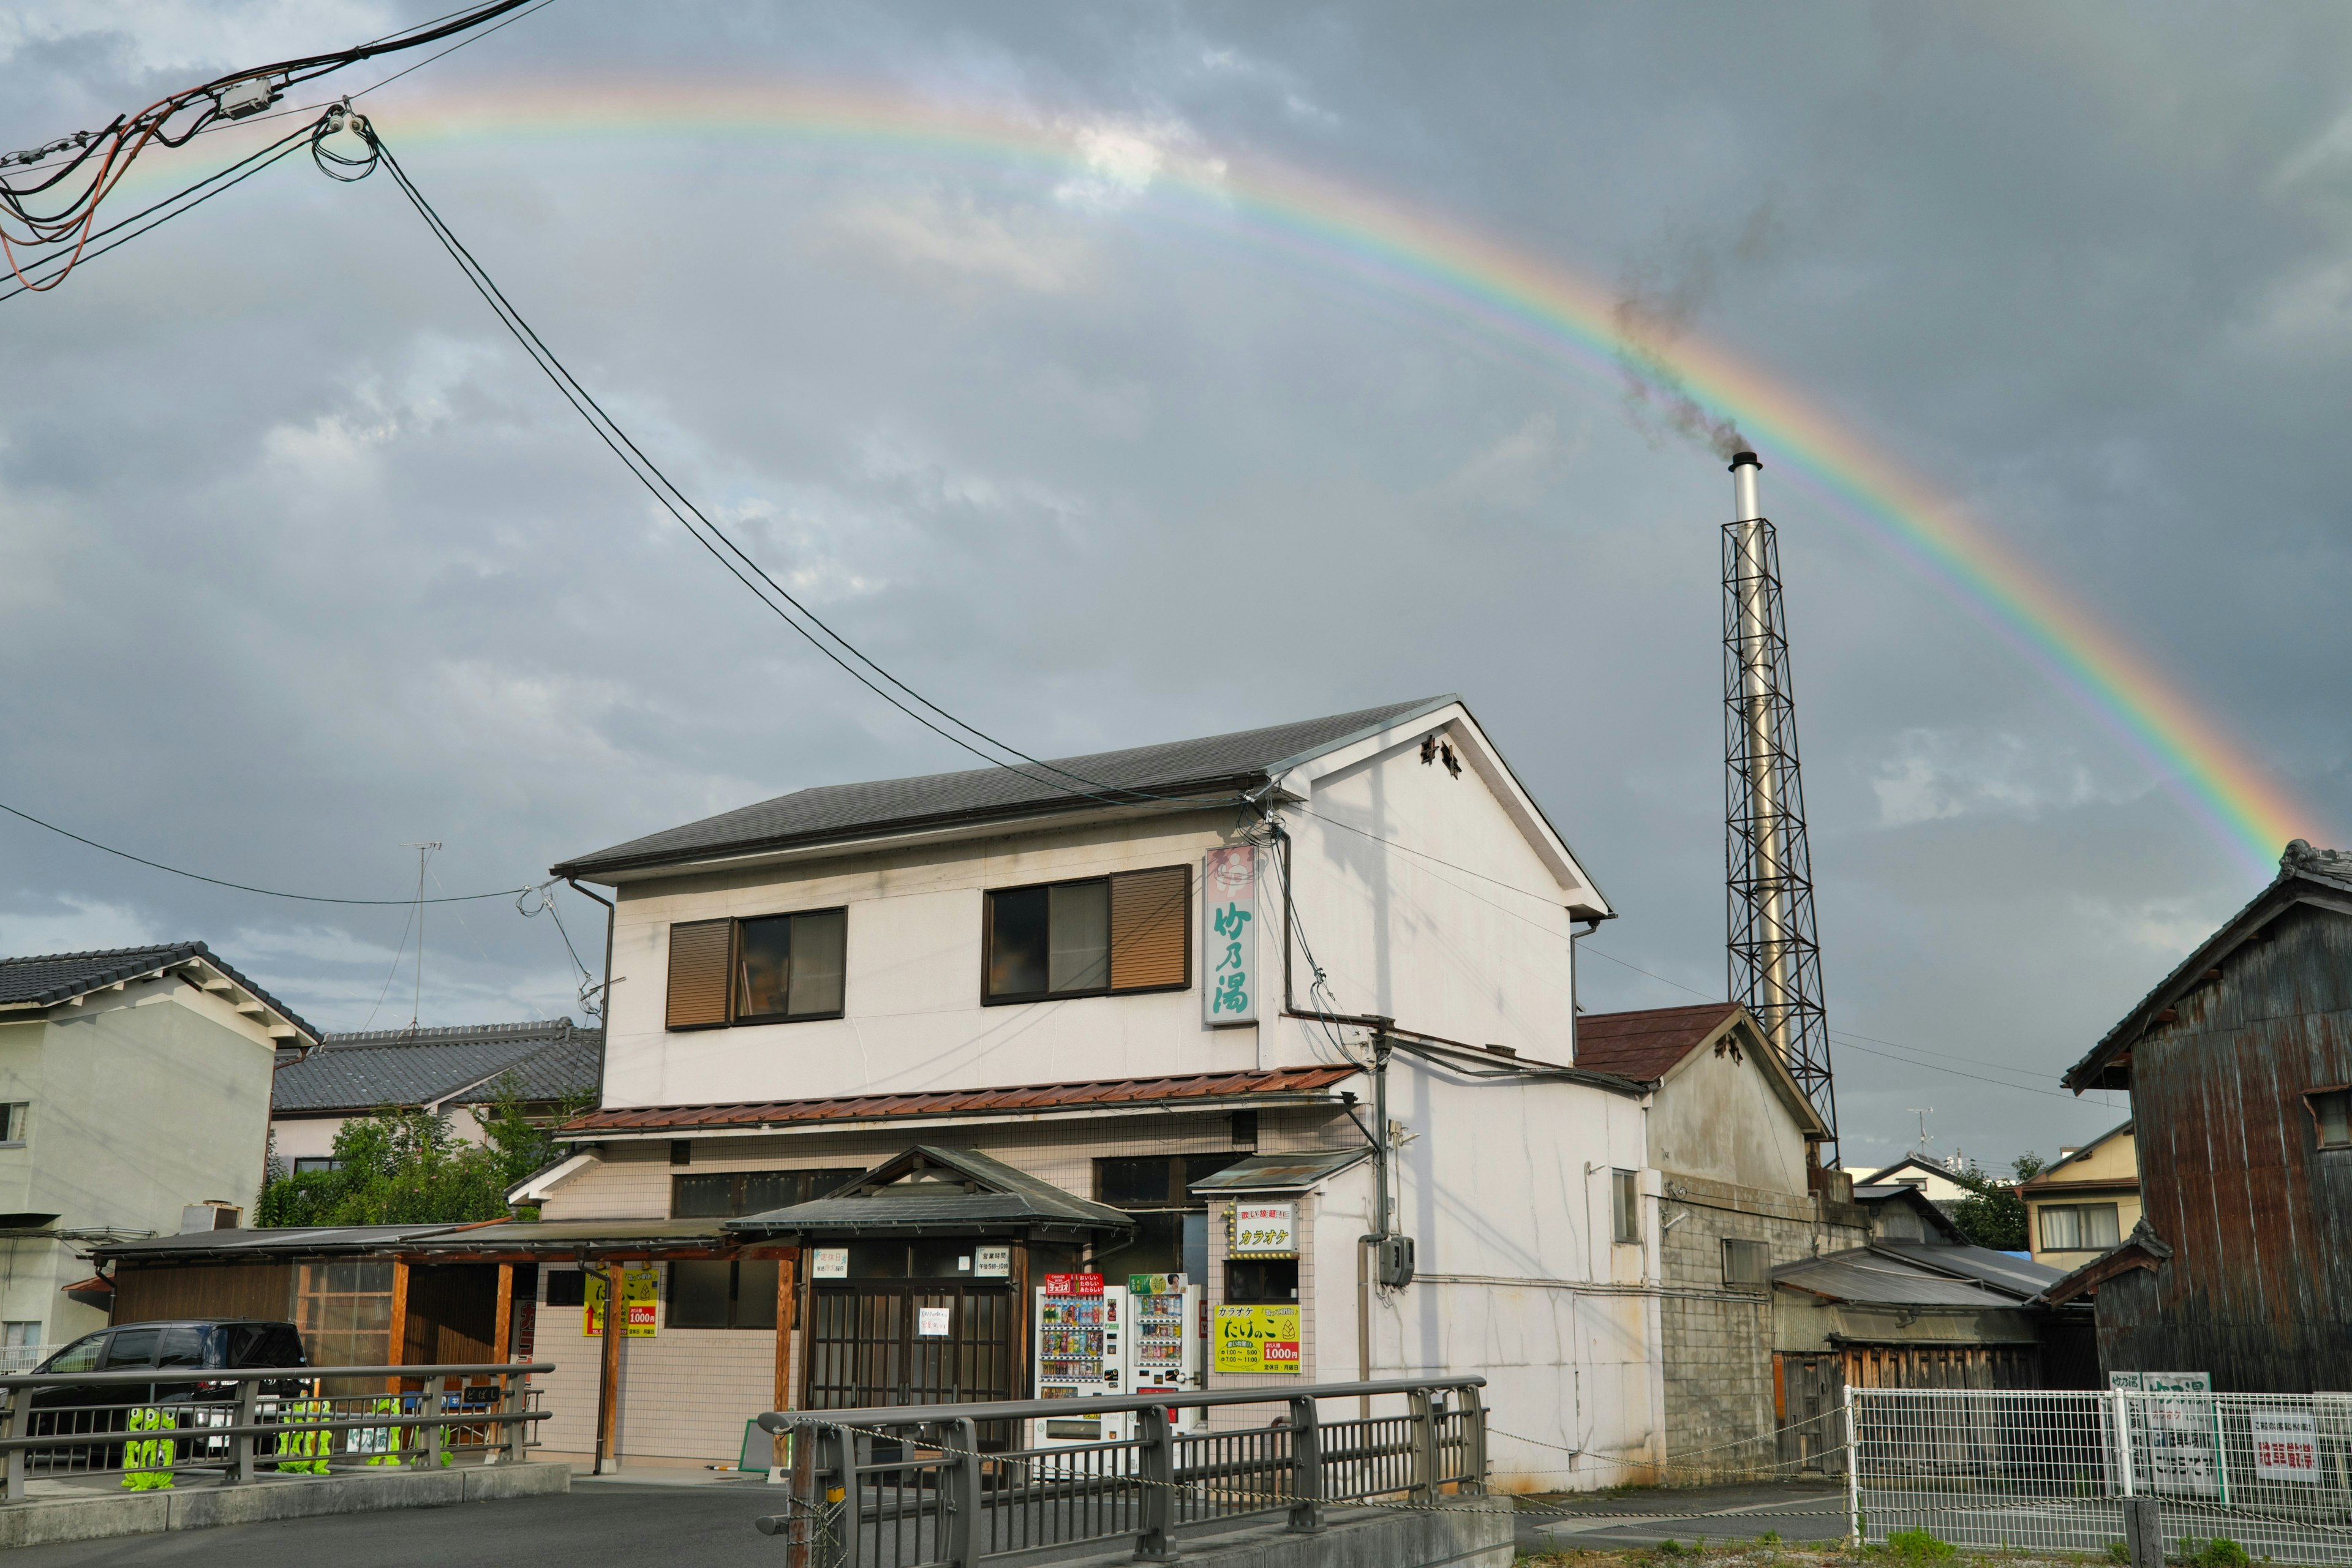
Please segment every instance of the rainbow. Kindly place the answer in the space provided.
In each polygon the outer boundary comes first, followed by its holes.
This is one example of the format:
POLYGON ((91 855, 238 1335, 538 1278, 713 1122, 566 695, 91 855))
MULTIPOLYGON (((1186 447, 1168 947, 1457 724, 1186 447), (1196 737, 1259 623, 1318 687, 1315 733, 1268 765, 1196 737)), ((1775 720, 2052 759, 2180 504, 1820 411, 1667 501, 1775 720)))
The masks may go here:
POLYGON ((1618 322, 1614 292, 1551 259, 1436 215, 1291 168, 1205 151, 1112 121, 952 105, 898 92, 775 79, 604 82, 565 78, 455 99, 394 90, 365 105, 398 149, 442 142, 781 138, 804 148, 1039 175, 1066 192, 1076 181, 1123 217, 1205 226, 1220 239, 1416 307, 1619 387, 1632 355, 1660 368, 1701 407, 1735 421, 1754 447, 2018 649, 2124 741, 2250 870, 2267 868, 2289 837, 2314 833, 2317 817, 2132 646, 1950 499, 1790 385, 1720 344, 1689 337, 1664 346, 1631 340, 1618 322))

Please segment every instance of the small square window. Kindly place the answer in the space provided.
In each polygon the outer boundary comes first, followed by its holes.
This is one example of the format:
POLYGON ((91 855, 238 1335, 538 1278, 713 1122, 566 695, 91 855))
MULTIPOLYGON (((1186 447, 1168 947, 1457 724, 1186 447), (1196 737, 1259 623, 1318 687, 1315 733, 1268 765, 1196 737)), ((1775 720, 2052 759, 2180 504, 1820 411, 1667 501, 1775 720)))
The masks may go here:
POLYGON ((2324 1149, 2352 1147, 2352 1089, 2339 1089, 2314 1093, 2308 1097, 2315 1120, 2317 1146, 2324 1149))
POLYGON ((1641 1202, 1637 1172, 1615 1169, 1612 1173, 1612 1204, 1614 1242, 1622 1245, 1637 1245, 1643 1241, 1641 1202))
POLYGON ((1725 1238, 1722 1243, 1724 1283, 1730 1286, 1759 1288, 1768 1283, 1770 1265, 1769 1248, 1767 1243, 1752 1239, 1725 1238))
POLYGON ((20 1144, 26 1141, 29 1107, 28 1101, 0 1104, 0 1143, 12 1143, 20 1144))
POLYGON ((550 1307, 581 1307, 585 1305, 585 1273, 578 1268, 548 1269, 546 1273, 546 1304, 550 1307))

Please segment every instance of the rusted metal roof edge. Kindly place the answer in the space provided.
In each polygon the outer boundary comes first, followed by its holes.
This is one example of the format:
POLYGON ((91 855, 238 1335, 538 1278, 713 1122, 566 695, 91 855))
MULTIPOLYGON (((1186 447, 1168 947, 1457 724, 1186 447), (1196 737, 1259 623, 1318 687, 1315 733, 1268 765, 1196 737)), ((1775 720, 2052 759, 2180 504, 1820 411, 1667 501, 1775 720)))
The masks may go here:
POLYGON ((2061 1084, 2078 1095, 2097 1085, 2092 1080, 2112 1059, 2136 1043, 2155 1024, 2157 1015, 2205 981, 2204 974, 2291 908, 2302 903, 2352 917, 2352 885, 2305 869, 2283 866, 2278 877, 2192 952, 2136 1005, 2088 1053, 2062 1076, 2061 1084))

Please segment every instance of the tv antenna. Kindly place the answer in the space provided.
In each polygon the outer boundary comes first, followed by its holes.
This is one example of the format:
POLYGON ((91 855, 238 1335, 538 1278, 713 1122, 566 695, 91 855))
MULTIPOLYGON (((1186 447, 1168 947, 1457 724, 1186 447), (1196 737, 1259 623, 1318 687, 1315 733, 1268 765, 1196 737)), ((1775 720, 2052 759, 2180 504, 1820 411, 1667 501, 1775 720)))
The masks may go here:
POLYGON ((411 1020, 408 1031, 413 1035, 418 1030, 421 1003, 422 965, 425 948, 425 905, 423 892, 429 856, 444 847, 442 841, 424 841, 402 846, 416 849, 419 854, 419 867, 415 906, 417 934, 417 951, 415 963, 415 970, 411 1020))

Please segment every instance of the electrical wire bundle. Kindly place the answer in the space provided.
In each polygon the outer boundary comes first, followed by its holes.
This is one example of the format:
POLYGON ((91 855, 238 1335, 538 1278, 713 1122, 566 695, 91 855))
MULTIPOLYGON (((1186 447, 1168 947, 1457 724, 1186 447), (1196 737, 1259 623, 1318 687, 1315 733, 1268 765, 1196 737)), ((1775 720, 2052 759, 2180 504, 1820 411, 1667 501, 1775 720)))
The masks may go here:
MULTIPOLYGON (((0 154, 0 169, 25 172, 0 177, 0 251, 23 289, 37 291, 54 288, 75 266, 94 236, 97 210, 150 144, 179 148, 206 130, 264 113, 289 88, 373 58, 411 49, 457 35, 530 3, 527 0, 495 0, 348 49, 246 69, 166 96, 94 132, 79 132, 33 149, 0 154), (64 263, 38 280, 27 277, 24 267, 63 254, 64 263), (20 265, 18 250, 34 253, 20 265)), ((334 173, 323 157, 320 168, 334 173)))

